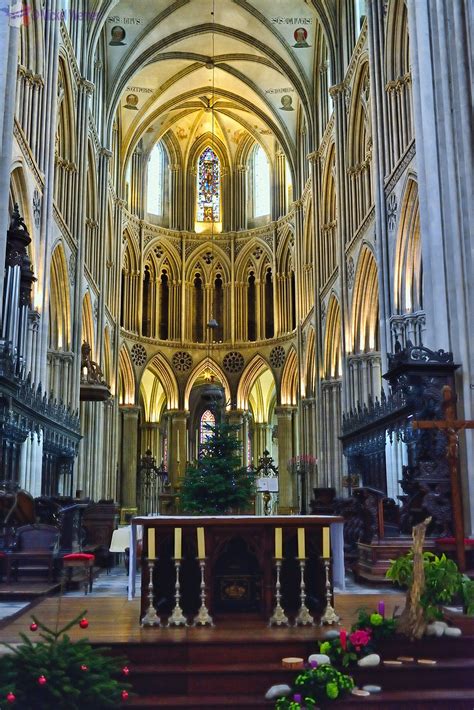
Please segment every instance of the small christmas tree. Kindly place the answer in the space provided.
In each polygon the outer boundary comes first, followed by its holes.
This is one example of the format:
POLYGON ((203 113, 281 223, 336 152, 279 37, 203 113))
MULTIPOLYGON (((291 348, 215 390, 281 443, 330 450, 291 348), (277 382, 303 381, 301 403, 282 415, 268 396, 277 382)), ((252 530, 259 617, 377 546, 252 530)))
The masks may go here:
POLYGON ((241 511, 248 508, 254 494, 254 474, 241 465, 241 442, 237 439, 238 426, 225 423, 217 423, 207 426, 208 437, 200 446, 200 456, 197 462, 188 467, 181 491, 181 504, 184 512, 199 515, 222 515, 232 511, 241 511))
POLYGON ((20 710, 68 710, 116 708, 129 698, 129 684, 124 681, 130 673, 123 659, 105 655, 106 649, 92 647, 85 638, 73 643, 65 632, 78 623, 84 629, 88 624, 83 612, 57 632, 51 629, 34 617, 30 629, 38 632, 41 639, 34 644, 26 634, 20 633, 23 643, 17 646, 6 645, 12 653, 2 656, 0 667, 0 708, 14 707, 20 710))

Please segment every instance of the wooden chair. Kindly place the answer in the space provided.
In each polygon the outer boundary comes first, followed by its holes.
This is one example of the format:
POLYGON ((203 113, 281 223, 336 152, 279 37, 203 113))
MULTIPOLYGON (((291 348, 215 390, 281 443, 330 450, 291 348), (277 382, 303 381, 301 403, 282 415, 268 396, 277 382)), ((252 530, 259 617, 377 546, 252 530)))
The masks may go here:
POLYGON ((95 560, 95 555, 88 553, 79 553, 65 554, 62 559, 64 573, 68 575, 69 581, 71 578, 73 569, 78 569, 82 571, 85 593, 92 592, 93 582, 93 572, 95 560))
POLYGON ((11 582, 12 570, 16 579, 18 579, 20 570, 32 573, 42 573, 47 571, 48 583, 53 581, 55 571, 54 567, 58 549, 59 531, 56 527, 43 524, 31 524, 18 527, 16 533, 16 545, 12 552, 7 552, 6 561, 6 583, 11 582))

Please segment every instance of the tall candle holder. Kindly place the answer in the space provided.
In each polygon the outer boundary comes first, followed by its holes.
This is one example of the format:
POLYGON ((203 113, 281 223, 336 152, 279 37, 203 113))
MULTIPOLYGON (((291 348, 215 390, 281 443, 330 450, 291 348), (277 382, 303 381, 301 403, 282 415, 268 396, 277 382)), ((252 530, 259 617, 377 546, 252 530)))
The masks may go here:
POLYGON ((214 626, 212 617, 210 615, 206 606, 206 598, 205 575, 205 558, 199 558, 200 571, 201 575, 200 588, 200 593, 201 605, 196 616, 194 617, 193 626, 214 626))
POLYGON ((331 625, 339 622, 339 618, 331 604, 331 597, 332 595, 330 578, 329 574, 330 560, 328 559, 324 559, 325 573, 326 579, 325 583, 326 591, 326 607, 322 616, 320 620, 320 625, 324 625, 326 624, 331 625))
POLYGON ((146 612, 141 621, 141 626, 161 626, 161 621, 153 604, 154 591, 153 584, 153 574, 155 563, 155 559, 150 559, 149 557, 148 562, 149 575, 148 592, 148 600, 149 604, 146 612))
POLYGON ((300 572, 300 597, 301 603, 295 621, 295 626, 299 626, 314 625, 314 619, 309 612, 309 610, 306 605, 305 572, 306 558, 299 558, 300 572))
POLYGON ((276 572, 275 595, 276 603, 273 614, 270 618, 269 623, 270 627, 274 625, 279 626, 289 626, 289 621, 281 605, 281 584, 280 579, 282 560, 280 559, 275 559, 276 572))
POLYGON ((180 588, 180 572, 181 560, 177 558, 173 558, 174 560, 176 574, 175 587, 175 605, 169 618, 167 625, 168 627, 173 626, 179 627, 180 626, 188 626, 187 621, 180 606, 181 595, 180 588))

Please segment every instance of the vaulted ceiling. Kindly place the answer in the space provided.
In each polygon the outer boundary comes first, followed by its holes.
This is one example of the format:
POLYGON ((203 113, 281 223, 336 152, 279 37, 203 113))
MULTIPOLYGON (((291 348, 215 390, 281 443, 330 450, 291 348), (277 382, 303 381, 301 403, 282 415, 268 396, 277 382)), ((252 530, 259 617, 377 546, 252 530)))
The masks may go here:
POLYGON ((142 0, 135 2, 126 0, 110 4, 104 27, 106 51, 109 121, 119 112, 122 130, 122 157, 125 161, 141 138, 147 147, 171 131, 183 156, 199 136, 210 131, 226 144, 229 155, 234 154, 245 133, 249 134, 263 145, 270 155, 278 145, 284 150, 291 163, 294 159, 298 132, 303 122, 311 135, 315 46, 322 41, 321 19, 310 0, 201 0, 142 0))

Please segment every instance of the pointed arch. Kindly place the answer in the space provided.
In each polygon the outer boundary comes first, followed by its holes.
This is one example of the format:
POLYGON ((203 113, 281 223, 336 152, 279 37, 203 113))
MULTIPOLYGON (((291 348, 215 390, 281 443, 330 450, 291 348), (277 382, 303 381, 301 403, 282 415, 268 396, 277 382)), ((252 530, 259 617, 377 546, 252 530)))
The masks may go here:
POLYGON ((337 248, 336 237, 337 221, 336 198, 335 171, 335 145, 333 142, 328 150, 324 165, 322 180, 321 228, 319 264, 320 276, 320 287, 324 286, 332 275, 336 268, 337 262, 337 248))
POLYGON ((368 246, 364 245, 360 252, 357 265, 352 304, 352 352, 366 352, 378 349, 379 331, 379 305, 378 282, 378 271, 376 261, 372 251, 368 246))
POLYGON ((122 344, 119 353, 119 376, 118 399, 120 405, 135 405, 135 400, 136 384, 134 371, 131 359, 126 345, 122 344))
POLYGON ((179 405, 179 392, 176 378, 171 367, 164 357, 161 353, 156 353, 148 363, 146 369, 150 371, 161 383, 163 388, 167 403, 167 407, 170 409, 178 409, 179 405))
POLYGON ((415 312, 423 308, 423 276, 419 208, 418 185, 414 178, 409 178, 407 182, 403 196, 396 245, 395 252, 394 277, 394 301, 396 312, 400 314, 415 312))
POLYGON ((309 398, 315 396, 316 390, 316 368, 315 349, 316 345, 315 332, 313 327, 309 327, 307 334, 307 338, 306 353, 304 375, 304 392, 302 392, 302 396, 309 398))
MULTIPOLYGON (((231 398, 231 389, 227 377, 221 367, 211 358, 207 356, 197 364, 191 373, 185 387, 184 398, 184 409, 188 410, 191 391, 197 379, 206 373, 206 371, 211 372, 221 383, 224 389, 226 403, 229 403, 231 398)), ((225 406, 229 408, 230 404, 225 406)))
POLYGON ((107 324, 104 329, 104 333, 103 360, 103 369, 105 381, 107 382, 110 387, 113 393, 115 382, 112 382, 113 378, 112 361, 112 353, 110 337, 110 329, 107 324))
POLYGON ((63 245, 59 243, 54 250, 51 258, 50 275, 49 308, 49 348, 53 350, 69 351, 71 347, 71 318, 70 295, 70 285, 68 271, 63 245))
POLYGON ((243 410, 249 410, 249 395, 254 383, 266 370, 271 369, 267 361, 258 353, 257 353, 246 366, 240 378, 237 390, 237 408, 243 410))
POLYGON ((332 294, 329 301, 326 319, 326 327, 324 343, 324 379, 333 379, 340 378, 342 374, 341 341, 341 314, 339 302, 334 294, 332 294))
POLYGON ((93 312, 90 292, 86 291, 83 299, 82 308, 82 342, 87 342, 91 348, 92 359, 96 361, 95 345, 93 312))
POLYGON ((297 402, 298 386, 298 357, 295 348, 291 347, 287 355, 282 373, 281 386, 281 405, 292 405, 296 406, 297 402))

